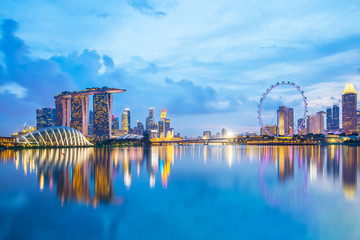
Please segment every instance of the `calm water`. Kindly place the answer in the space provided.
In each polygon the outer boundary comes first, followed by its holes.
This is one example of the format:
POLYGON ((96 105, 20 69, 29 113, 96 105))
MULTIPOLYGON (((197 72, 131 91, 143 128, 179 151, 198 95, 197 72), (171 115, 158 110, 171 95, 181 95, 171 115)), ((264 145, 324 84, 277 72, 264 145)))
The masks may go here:
POLYGON ((360 239, 360 201, 357 180, 360 169, 360 148, 341 146, 319 147, 315 146, 164 146, 151 148, 99 149, 92 148, 4 151, 0 152, 0 239, 73 239, 77 238, 96 239, 360 239))

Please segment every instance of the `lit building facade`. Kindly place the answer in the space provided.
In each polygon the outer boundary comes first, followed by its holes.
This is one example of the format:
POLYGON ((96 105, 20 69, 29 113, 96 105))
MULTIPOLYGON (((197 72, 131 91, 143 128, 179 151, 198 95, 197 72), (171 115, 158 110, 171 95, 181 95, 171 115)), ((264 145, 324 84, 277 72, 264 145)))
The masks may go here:
POLYGON ((357 111, 357 132, 360 133, 360 111, 357 111))
POLYGON ((127 122, 128 124, 127 128, 129 133, 131 132, 131 120, 130 115, 131 113, 129 108, 125 108, 124 112, 128 113, 127 114, 127 118, 128 118, 127 122))
POLYGON ((277 112, 277 125, 278 129, 277 130, 278 136, 288 136, 292 134, 293 134, 294 128, 294 112, 293 108, 287 108, 284 106, 280 106, 278 111, 277 112))
MULTIPOLYGON (((264 128, 271 134, 276 135, 277 133, 277 126, 275 125, 265 125, 264 128)), ((265 135, 269 135, 262 127, 261 130, 260 135, 264 136, 265 135)))
POLYGON ((354 84, 346 84, 346 86, 343 92, 342 97, 342 130, 343 132, 348 134, 353 133, 357 131, 357 121, 356 117, 357 109, 357 93, 353 85, 354 84))
POLYGON ((79 96, 75 96, 71 98, 71 121, 70 125, 71 127, 76 129, 83 133, 84 135, 88 135, 89 115, 89 97, 80 95, 79 96))
POLYGON ((152 107, 153 108, 149 108, 149 115, 146 119, 146 123, 145 121, 146 127, 146 131, 150 131, 154 129, 154 121, 155 123, 154 114, 154 108, 152 107))
POLYGON ((329 131, 338 131, 339 129, 339 106, 335 105, 333 105, 332 109, 331 107, 327 108, 326 113, 326 129, 329 131))
POLYGON ((324 134, 324 118, 325 112, 321 111, 313 115, 309 115, 307 119, 307 133, 310 134, 324 134))
POLYGON ((93 121, 94 121, 93 126, 94 140, 99 141, 105 140, 111 138, 112 113, 112 103, 113 97, 111 94, 107 93, 101 93, 99 94, 94 94, 93 101, 94 112, 94 116, 93 121))
POLYGON ((122 129, 123 133, 128 134, 129 134, 129 125, 128 121, 129 119, 127 114, 129 113, 126 111, 125 110, 122 114, 122 129))
POLYGON ((63 92, 55 96, 56 114, 56 120, 55 125, 58 126, 72 127, 80 131, 85 135, 93 135, 95 140, 105 140, 111 138, 112 112, 112 102, 113 98, 112 94, 117 93, 125 92, 126 90, 114 88, 103 87, 101 88, 86 88, 85 90, 70 92, 63 92), (89 116, 89 95, 93 95, 93 113, 89 116))
POLYGON ((211 131, 204 131, 203 134, 203 138, 208 139, 212 138, 211 137, 211 131))
POLYGON ((53 109, 49 108, 43 108, 39 109, 36 109, 36 127, 37 129, 41 129, 46 127, 50 127, 53 126, 53 109))

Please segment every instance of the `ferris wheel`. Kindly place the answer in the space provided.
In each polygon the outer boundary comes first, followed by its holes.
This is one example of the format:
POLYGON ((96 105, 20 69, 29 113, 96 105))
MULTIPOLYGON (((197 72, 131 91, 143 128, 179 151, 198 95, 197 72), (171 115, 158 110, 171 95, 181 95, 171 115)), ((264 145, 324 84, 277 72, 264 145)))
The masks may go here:
POLYGON ((262 109, 264 101, 270 92, 276 88, 280 86, 287 86, 297 89, 300 94, 304 103, 304 110, 301 124, 299 124, 297 128, 291 133, 285 136, 287 136, 287 137, 291 136, 295 134, 295 132, 298 132, 301 127, 305 122, 307 116, 308 108, 307 98, 305 97, 304 93, 299 86, 294 83, 289 81, 288 82, 282 81, 284 82, 279 82, 274 85, 271 85, 262 96, 261 100, 260 98, 260 103, 258 107, 258 117, 261 127, 267 134, 271 136, 276 137, 278 136, 278 131, 276 135, 270 132, 265 126, 263 122, 262 115, 262 109))

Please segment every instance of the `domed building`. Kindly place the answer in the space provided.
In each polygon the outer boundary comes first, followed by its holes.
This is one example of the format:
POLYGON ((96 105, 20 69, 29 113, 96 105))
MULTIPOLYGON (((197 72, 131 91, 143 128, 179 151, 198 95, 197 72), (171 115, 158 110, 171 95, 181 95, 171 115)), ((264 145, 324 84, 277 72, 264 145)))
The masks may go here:
POLYGON ((19 139, 18 143, 24 146, 83 146, 88 146, 93 145, 85 137, 81 132, 75 129, 69 127, 59 126, 54 126, 56 127, 51 127, 43 128, 30 133, 19 139))

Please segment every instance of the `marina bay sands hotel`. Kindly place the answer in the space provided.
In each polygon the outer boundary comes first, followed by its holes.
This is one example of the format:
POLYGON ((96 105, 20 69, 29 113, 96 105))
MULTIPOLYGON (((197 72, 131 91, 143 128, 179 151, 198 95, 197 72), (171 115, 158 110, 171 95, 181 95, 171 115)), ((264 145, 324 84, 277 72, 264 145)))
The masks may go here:
POLYGON ((87 88, 84 90, 71 92, 65 91, 55 96, 56 116, 56 126, 63 126, 75 128, 81 132, 86 136, 88 135, 89 115, 89 96, 93 94, 93 109, 94 115, 93 122, 94 134, 95 140, 103 140, 111 138, 112 114, 113 97, 112 94, 124 92, 127 90, 114 88, 103 87, 101 88, 87 88))

